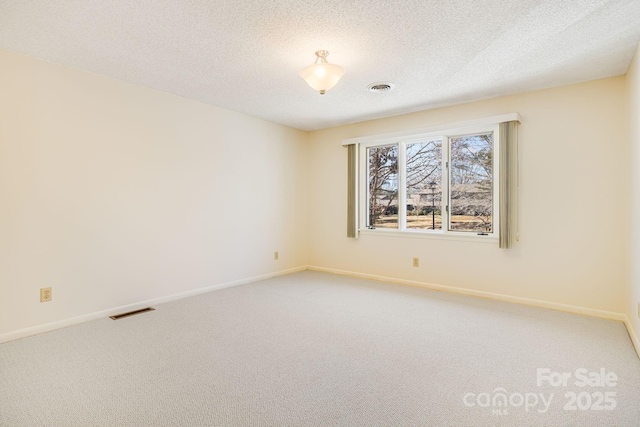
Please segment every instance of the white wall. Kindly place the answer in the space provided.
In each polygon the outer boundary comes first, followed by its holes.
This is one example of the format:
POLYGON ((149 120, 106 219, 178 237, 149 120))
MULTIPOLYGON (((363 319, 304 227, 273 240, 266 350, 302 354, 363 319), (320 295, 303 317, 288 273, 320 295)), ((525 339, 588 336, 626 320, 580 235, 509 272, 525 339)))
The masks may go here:
POLYGON ((631 196, 633 205, 632 210, 633 218, 631 258, 632 276, 628 297, 627 312, 636 342, 637 349, 640 355, 640 315, 639 311, 640 297, 640 62, 640 47, 639 47, 626 76, 630 102, 630 113, 629 117, 631 128, 632 159, 633 185, 631 196))
POLYGON ((2 51, 0 55, 0 334, 150 299, 307 265, 307 226, 306 181, 308 135, 304 132, 146 88, 2 51), (39 287, 53 286, 53 302, 39 303, 39 287), (280 250, 280 261, 273 261, 273 250, 280 250))
POLYGON ((310 207, 310 266, 410 280, 621 313, 625 306, 625 291, 629 278, 629 211, 630 177, 625 76, 533 92, 311 132, 310 207), (356 240, 346 238, 346 149, 340 145, 343 139, 480 118, 518 111, 524 119, 519 131, 521 162, 520 242, 513 250, 501 250, 494 244, 365 235, 356 240), (420 257, 420 268, 412 268, 412 257, 420 257))

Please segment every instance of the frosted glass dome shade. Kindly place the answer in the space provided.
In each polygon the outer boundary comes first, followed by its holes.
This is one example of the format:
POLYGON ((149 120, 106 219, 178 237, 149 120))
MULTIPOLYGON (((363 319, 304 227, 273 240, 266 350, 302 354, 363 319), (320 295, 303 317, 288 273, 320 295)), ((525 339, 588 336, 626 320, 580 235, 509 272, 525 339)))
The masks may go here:
POLYGON ((337 65, 329 64, 326 60, 327 51, 319 51, 315 53, 317 56, 316 63, 302 69, 299 74, 312 88, 322 94, 323 94, 334 86, 344 74, 344 69, 337 65))

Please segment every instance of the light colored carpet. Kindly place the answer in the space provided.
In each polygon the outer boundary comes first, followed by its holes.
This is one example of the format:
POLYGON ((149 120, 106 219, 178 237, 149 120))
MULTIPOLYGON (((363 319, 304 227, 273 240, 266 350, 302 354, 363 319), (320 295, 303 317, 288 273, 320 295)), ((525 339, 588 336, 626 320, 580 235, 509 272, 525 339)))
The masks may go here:
POLYGON ((640 364, 623 324, 559 312, 308 271, 228 289, 157 306, 155 311, 117 321, 104 319, 0 345, 0 426, 27 426, 497 426, 640 426, 640 364), (615 372, 619 380, 613 387, 576 387, 575 370, 579 370, 615 372), (580 405, 588 409, 599 400, 598 393, 615 392, 615 410, 564 409, 570 392, 583 393, 580 405), (566 387, 536 386, 536 368, 573 373, 566 387), (521 395, 533 402, 533 392, 547 399, 554 394, 547 412, 539 413, 543 403, 528 409, 518 405, 521 395), (512 401, 505 406, 476 406, 501 387, 512 401), (493 412, 506 409, 506 416, 493 412))

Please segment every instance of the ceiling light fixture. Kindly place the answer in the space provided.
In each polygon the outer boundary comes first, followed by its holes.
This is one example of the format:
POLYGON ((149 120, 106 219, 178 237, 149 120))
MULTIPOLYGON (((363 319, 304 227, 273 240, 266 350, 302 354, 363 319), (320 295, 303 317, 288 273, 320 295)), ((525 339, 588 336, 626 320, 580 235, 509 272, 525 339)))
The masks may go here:
POLYGON ((325 50, 319 50, 315 52, 316 60, 314 64, 304 68, 298 73, 311 87, 322 95, 326 93, 326 91, 332 88, 344 74, 344 69, 337 65, 328 63, 326 58, 329 54, 329 52, 325 50))

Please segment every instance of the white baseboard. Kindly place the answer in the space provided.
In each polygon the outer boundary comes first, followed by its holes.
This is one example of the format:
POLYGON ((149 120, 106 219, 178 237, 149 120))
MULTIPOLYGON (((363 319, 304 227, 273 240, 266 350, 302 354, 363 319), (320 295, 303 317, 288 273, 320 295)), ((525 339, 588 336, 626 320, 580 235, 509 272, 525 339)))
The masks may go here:
POLYGON ((6 342, 70 326, 135 310, 172 301, 202 294, 235 286, 246 284, 270 278, 289 274, 306 270, 306 266, 303 266, 238 280, 170 295, 103 310, 71 318, 39 325, 2 334, 0 334, 0 343, 6 342))
POLYGON ((308 270, 323 272, 354 277, 386 282, 415 287, 489 299, 506 302, 513 303, 554 310, 623 322, 626 327, 634 347, 639 358, 640 358, 640 341, 629 319, 625 314, 571 305, 540 300, 494 293, 434 284, 423 282, 362 273, 329 268, 314 266, 307 266, 308 270))
POLYGON ((475 290, 435 284, 424 282, 394 278, 369 274, 335 269, 313 266, 308 266, 309 270, 324 272, 391 283, 440 291, 501 301, 555 310, 584 315, 600 318, 625 322, 626 315, 619 313, 589 308, 520 297, 475 290))
POLYGON ((626 315, 625 318, 624 322, 628 331, 629 335, 638 355, 639 359, 640 357, 640 340, 630 320, 626 315))
POLYGON ((435 284, 425 282, 402 279, 316 266, 302 266, 207 287, 108 309, 71 318, 6 333, 0 335, 0 343, 6 342, 38 334, 89 321, 168 302, 202 294, 218 290, 302 271, 309 270, 391 283, 470 296, 555 310, 623 322, 627 329, 631 340, 640 359, 640 340, 629 319, 625 314, 533 299, 435 284))

